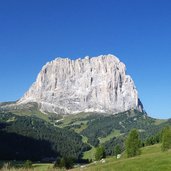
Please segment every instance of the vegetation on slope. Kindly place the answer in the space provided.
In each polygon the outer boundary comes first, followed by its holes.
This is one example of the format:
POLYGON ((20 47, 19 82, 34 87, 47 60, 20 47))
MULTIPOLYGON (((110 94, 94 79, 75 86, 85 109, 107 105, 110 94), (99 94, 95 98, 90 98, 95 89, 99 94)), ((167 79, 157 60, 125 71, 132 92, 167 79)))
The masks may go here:
MULTIPOLYGON (((0 108, 0 127, 1 125, 0 132, 4 137, 4 143, 2 147, 5 146, 6 142, 16 142, 12 144, 9 144, 8 148, 14 155, 17 151, 17 156, 22 156, 22 150, 27 149, 28 152, 25 154, 29 154, 29 151, 36 151, 34 159, 35 161, 39 158, 35 156, 41 156, 41 158, 58 156, 62 157, 66 155, 76 158, 78 160, 80 160, 84 151, 85 151, 84 156, 85 159, 94 159, 95 147, 100 145, 104 146, 106 155, 115 155, 115 151, 114 148, 119 144, 121 151, 125 150, 124 149, 124 142, 129 132, 132 128, 136 128, 140 134, 140 139, 144 142, 143 145, 147 145, 154 144, 159 141, 160 135, 156 136, 156 135, 161 129, 167 125, 171 125, 171 120, 159 120, 148 117, 146 113, 142 113, 135 110, 132 110, 117 114, 113 115, 102 114, 94 113, 81 113, 76 115, 60 116, 52 114, 45 115, 40 112, 38 108, 37 104, 32 103, 25 106, 14 107, 0 108), (17 148, 17 139, 20 139, 23 149, 11 150, 17 148), (10 137, 16 137, 14 141, 10 141, 10 137), (29 149, 27 143, 31 144, 29 149), (48 149, 46 151, 40 150, 42 149, 48 149), (18 150, 21 152, 18 155, 18 150), (92 150, 89 150, 91 146, 92 150), (48 156, 46 155, 48 150, 48 156)), ((24 159, 30 159, 27 155, 24 159)), ((1 104, 1 107, 7 104, 1 104)))
POLYGON ((140 155, 141 151, 140 153, 141 142, 139 138, 139 135, 137 130, 135 129, 134 129, 131 131, 130 132, 127 138, 126 139, 125 144, 125 148, 127 156, 128 157, 133 157, 139 155, 140 155))
MULTIPOLYGON (((171 164, 170 165, 171 159, 171 154, 169 150, 171 147, 171 136, 170 127, 165 127, 162 131, 162 144, 159 144, 151 146, 144 147, 140 150, 139 149, 140 141, 137 130, 135 129, 131 130, 126 140, 126 151, 120 156, 122 157, 118 159, 115 157, 111 157, 104 160, 94 162, 91 164, 81 167, 81 171, 84 168, 85 171, 132 171, 155 171, 166 171, 164 170, 169 171, 171 164), (163 144, 167 144, 167 151, 163 151, 163 144), (141 151, 141 156, 139 152, 139 151, 141 151), (134 157, 135 155, 136 156, 139 155, 138 157, 134 157), (128 157, 132 157, 133 158, 126 158, 128 157)), ((58 167, 62 169, 64 167, 69 168, 67 169, 72 168, 73 164, 72 158, 67 157, 67 161, 62 158, 61 160, 59 157, 54 166, 58 167)), ((96 148, 96 160, 99 160, 105 157, 105 151, 104 147, 100 146, 100 147, 96 148)), ((32 167, 32 163, 31 166, 29 161, 26 161, 23 167, 28 169, 29 170, 28 168, 32 167), (25 167, 28 166, 30 167, 25 167)), ((44 170, 44 171, 48 170, 54 170, 51 165, 50 167, 46 168, 41 168, 41 171, 44 170)), ((72 170, 75 171, 80 170, 80 167, 77 166, 77 168, 72 170)), ((7 169, 9 168, 5 167, 1 170, 5 171, 9 170, 7 169)), ((24 169, 19 169, 20 171, 24 171, 24 169)), ((17 169, 10 169, 11 170, 19 170, 17 169)), ((38 171, 37 169, 34 171, 38 171)))
POLYGON ((141 133, 141 137, 144 138, 145 138, 157 132, 158 132, 158 126, 155 125, 155 119, 153 119, 149 117, 144 113, 141 113, 135 110, 132 110, 114 115, 109 116, 101 115, 100 116, 93 119, 89 120, 88 125, 88 127, 81 132, 84 136, 88 137, 89 140, 88 141, 91 145, 96 146, 99 144, 99 137, 102 138, 104 138, 111 134, 114 131, 119 131, 121 135, 125 134, 127 135, 129 131, 133 128, 137 128, 141 133))
POLYGON ((103 145, 105 148, 106 155, 115 155, 114 149, 117 144, 119 144, 122 152, 124 149, 124 142, 126 137, 131 129, 136 128, 140 134, 140 138, 143 143, 142 145, 149 145, 154 144, 159 142, 160 137, 159 133, 157 136, 157 133, 161 131, 161 129, 167 125, 171 125, 171 120, 160 120, 149 117, 146 113, 142 113, 138 111, 134 110, 130 110, 125 112, 113 115, 102 114, 94 113, 83 113, 76 115, 72 116, 64 117, 62 121, 55 125, 59 127, 64 127, 70 130, 73 130, 83 136, 83 141, 84 140, 92 146, 92 150, 85 152, 84 158, 94 159, 94 147, 97 147, 99 145, 103 145))
MULTIPOLYGON (((102 164, 101 162, 94 163, 86 166, 85 168, 84 166, 84 171, 170 171, 171 165, 171 151, 163 152, 161 150, 161 144, 156 144, 158 145, 148 146, 141 149, 142 153, 140 156, 131 158, 125 158, 124 154, 121 158, 122 159, 117 159, 113 157, 107 158, 105 163, 102 164)), ((75 168, 77 169, 73 169, 73 171, 77 171, 81 169, 79 168, 75 168)))
POLYGON ((59 115, 53 114, 54 113, 49 113, 45 114, 40 111, 39 109, 39 105, 35 102, 30 102, 26 104, 24 104, 16 105, 16 102, 2 102, 4 103, 0 103, 0 113, 12 113, 19 116, 27 116, 36 117, 44 120, 48 122, 54 122, 55 120, 63 118, 59 115))
POLYGON ((19 116, 15 115, 11 113, 4 113, 0 112, 0 135, 1 139, 0 144, 0 160, 23 160, 27 159, 32 160, 41 160, 48 157, 48 158, 55 157, 53 158, 64 156, 68 156, 72 157, 77 160, 80 160, 82 157, 82 153, 90 148, 89 146, 82 142, 82 137, 73 131, 66 129, 57 128, 45 121, 35 117, 19 116))

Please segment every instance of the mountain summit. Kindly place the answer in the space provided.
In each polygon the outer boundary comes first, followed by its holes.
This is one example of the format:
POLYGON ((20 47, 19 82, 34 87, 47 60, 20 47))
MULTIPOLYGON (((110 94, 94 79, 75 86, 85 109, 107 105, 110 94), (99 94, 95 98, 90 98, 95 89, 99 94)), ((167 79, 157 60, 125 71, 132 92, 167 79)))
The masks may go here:
POLYGON ((70 114, 82 112, 99 112, 108 113, 112 114, 125 111, 131 109, 136 109, 142 112, 143 107, 138 97, 138 94, 136 88, 132 79, 129 75, 126 75, 126 68, 124 64, 118 58, 114 56, 109 54, 110 55, 103 55, 96 57, 87 57, 80 59, 73 60, 66 58, 57 58, 52 61, 47 63, 42 69, 38 75, 36 81, 25 94, 17 103, 22 104, 30 102, 34 102, 38 103, 39 107, 42 112, 47 112, 61 114, 70 114))

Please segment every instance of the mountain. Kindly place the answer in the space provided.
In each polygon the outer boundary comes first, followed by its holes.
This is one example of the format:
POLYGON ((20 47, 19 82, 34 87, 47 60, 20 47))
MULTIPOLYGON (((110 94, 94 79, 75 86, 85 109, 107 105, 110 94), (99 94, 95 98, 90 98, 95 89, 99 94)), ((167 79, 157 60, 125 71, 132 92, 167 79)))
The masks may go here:
POLYGON ((67 156, 74 158, 77 162, 85 162, 85 159, 94 159, 94 153, 95 147, 102 145, 105 149, 106 155, 112 155, 114 147, 119 144, 123 152, 124 148, 124 141, 131 129, 136 128, 139 132, 143 144, 151 144, 159 142, 160 136, 160 132, 164 126, 171 125, 171 120, 162 120, 151 118, 144 112, 142 104, 140 100, 134 83, 131 77, 126 74, 126 67, 118 58, 112 55, 106 55, 91 58, 87 57, 82 59, 72 60, 65 58, 58 58, 46 64, 39 73, 35 83, 30 88, 21 99, 15 102, 8 102, 0 103, 0 137, 2 137, 0 144, 0 160, 22 160, 29 159, 34 161, 46 158, 59 158, 67 156))
POLYGON ((83 112, 96 112, 114 114, 120 112, 126 111, 131 109, 135 109, 139 111, 143 111, 143 107, 138 97, 138 93, 136 89, 135 85, 131 77, 126 74, 126 68, 124 64, 116 57, 112 55, 101 55, 101 56, 89 58, 88 56, 82 59, 71 60, 67 58, 58 58, 52 61, 47 63, 42 69, 38 75, 36 81, 25 94, 17 103, 18 105, 36 102, 40 110, 45 113, 68 114, 78 113, 83 112))

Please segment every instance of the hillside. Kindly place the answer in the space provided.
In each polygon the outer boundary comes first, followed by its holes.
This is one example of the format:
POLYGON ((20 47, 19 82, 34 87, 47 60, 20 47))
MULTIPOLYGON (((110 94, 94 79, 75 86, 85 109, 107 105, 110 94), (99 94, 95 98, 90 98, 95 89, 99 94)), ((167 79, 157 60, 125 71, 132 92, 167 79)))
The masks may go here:
MULTIPOLYGON (((87 171, 170 171, 171 165, 171 151, 165 152, 161 152, 161 144, 157 144, 157 145, 148 146, 141 149, 142 153, 141 155, 133 158, 126 158, 124 152, 119 160, 114 157, 110 157, 106 159, 105 158, 105 163, 98 162, 87 165, 79 166, 77 164, 76 168, 69 170, 72 171, 78 171, 82 170, 87 171)), ((61 169, 53 169, 53 166, 50 164, 40 164, 42 163, 36 164, 37 163, 33 164, 34 171, 50 171, 48 170, 56 171, 61 169)), ((24 171, 26 170, 21 168, 19 169, 11 169, 14 171, 24 171)), ((5 168, 1 170, 3 171, 7 171, 10 169, 5 168)), ((32 171, 32 169, 27 169, 27 171, 32 171)))
MULTIPOLYGON (((140 156, 132 158, 125 158, 124 154, 120 159, 117 160, 115 157, 107 158, 105 163, 103 164, 100 162, 95 163, 88 165, 82 169, 85 171, 170 171, 171 165, 171 151, 165 152, 161 152, 161 145, 159 144, 151 146, 150 146, 143 148, 142 149, 142 153, 140 156)), ((79 168, 75 169, 72 169, 72 171, 78 171, 81 169, 79 168)))
POLYGON ((102 144, 105 148, 107 156, 108 155, 113 155, 113 150, 115 145, 119 144, 121 147, 123 151, 124 149, 124 142, 125 138, 128 134, 128 133, 132 128, 136 128, 139 130, 140 136, 142 141, 144 141, 148 138, 157 134, 163 127, 167 125, 171 125, 170 120, 163 120, 155 119, 150 117, 145 113, 140 112, 136 110, 131 110, 129 111, 113 115, 106 115, 95 113, 81 113, 77 115, 65 117, 58 122, 54 123, 57 127, 66 128, 70 130, 73 130, 79 134, 83 137, 82 140, 92 146, 91 150, 84 153, 84 158, 93 159, 94 157, 94 147, 99 146, 97 145, 102 144))
POLYGON ((84 159, 94 160, 95 147, 101 144, 105 147, 106 154, 109 156, 114 154, 113 148, 118 144, 119 144, 123 152, 124 149, 124 141, 129 131, 133 128, 137 128, 140 134, 141 140, 144 141, 148 138, 155 135, 166 125, 171 125, 170 120, 162 120, 151 118, 145 113, 140 112, 136 110, 131 110, 113 115, 94 113, 82 113, 74 115, 67 115, 61 116, 53 114, 44 114, 38 111, 36 105, 33 103, 27 104, 27 108, 20 108, 10 107, 1 109, 0 114, 0 132, 2 139, 0 143, 1 152, 0 159, 3 160, 10 160, 14 159, 23 160, 27 159, 36 160, 42 160, 43 158, 52 157, 56 160, 56 157, 70 156, 75 158, 79 162, 84 159), (18 139, 20 139, 21 147, 18 143, 18 139))
POLYGON ((67 156, 73 157, 74 159, 78 161, 82 158, 83 152, 91 148, 87 144, 83 143, 80 135, 71 130, 60 128, 58 128, 46 121, 36 117, 20 116, 10 113, 2 112, 0 114, 0 135, 1 139, 0 144, 0 160, 26 160, 28 159, 34 161, 43 160, 46 158, 53 158, 54 160, 58 157, 67 156))
POLYGON ((60 116, 56 114, 50 113, 46 113, 46 114, 41 112, 39 109, 39 108, 38 104, 34 102, 30 102, 26 104, 22 105, 23 104, 19 105, 16 105, 17 102, 3 102, 5 103, 0 103, 0 112, 2 113, 6 112, 4 113, 10 113, 20 116, 26 116, 37 117, 44 120, 48 122, 59 119, 63 116, 60 116))

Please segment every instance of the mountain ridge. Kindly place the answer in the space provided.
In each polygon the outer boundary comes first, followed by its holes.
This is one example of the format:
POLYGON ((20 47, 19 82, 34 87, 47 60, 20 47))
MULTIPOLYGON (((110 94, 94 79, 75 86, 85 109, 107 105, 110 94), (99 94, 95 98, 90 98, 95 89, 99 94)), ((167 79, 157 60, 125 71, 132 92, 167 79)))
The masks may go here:
POLYGON ((81 58, 74 60, 67 58, 58 58, 44 65, 38 76, 36 80, 30 88, 25 94, 17 103, 18 105, 23 104, 30 102, 37 102, 39 106, 41 112, 47 113, 66 114, 71 114, 83 112, 89 112, 110 113, 112 114, 121 112, 126 111, 130 109, 136 109, 143 112, 143 106, 139 98, 134 82, 130 76, 126 74, 126 69, 125 64, 121 62, 118 58, 113 55, 109 54, 91 58, 87 56, 81 60, 81 58))

